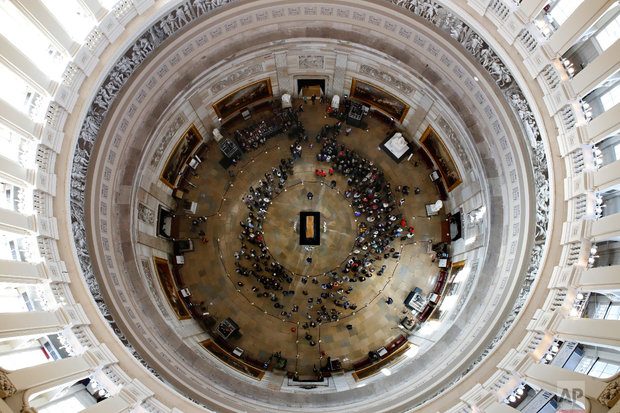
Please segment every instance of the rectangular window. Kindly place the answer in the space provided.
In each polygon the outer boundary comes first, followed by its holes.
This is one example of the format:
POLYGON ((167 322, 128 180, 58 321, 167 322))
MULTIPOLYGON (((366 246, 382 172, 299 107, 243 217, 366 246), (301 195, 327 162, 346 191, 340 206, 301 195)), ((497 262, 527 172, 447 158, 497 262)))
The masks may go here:
POLYGON ((612 46, 619 37, 620 39, 620 14, 610 22, 597 34, 595 36, 596 41, 598 42, 603 51, 612 46))
POLYGON ((614 150, 615 160, 620 160, 620 144, 616 144, 614 147, 614 150))
POLYGON ((22 235, 0 230, 0 259, 32 262, 36 263, 41 261, 36 235, 22 235))
POLYGON ((562 25, 570 16, 575 10, 584 0, 559 0, 551 10, 549 14, 556 21, 558 25, 562 25))
POLYGON ((592 366, 592 367, 588 373, 589 376, 597 377, 603 379, 611 377, 617 374, 620 370, 620 366, 615 364, 598 359, 592 366))
POLYGON ((620 83, 618 83, 610 90, 601 96, 600 100, 605 112, 611 108, 615 105, 620 102, 620 83))
POLYGON ((45 34, 15 6, 10 1, 2 1, 0 4, 0 33, 4 36, 42 70, 53 77, 60 77, 69 60, 68 55, 53 44, 49 37, 45 34))
POLYGON ((620 319, 620 304, 614 304, 610 305, 605 315, 605 319, 612 320, 616 320, 620 319))
POLYGON ((4 354, 0 354, 0 364, 3 368, 11 370, 17 370, 23 368, 34 366, 51 361, 47 357, 40 344, 38 347, 29 348, 22 350, 16 350, 4 354))
POLYGON ((70 35, 77 42, 81 43, 96 24, 96 20, 88 10, 82 6, 81 2, 77 0, 65 0, 61 1, 55 0, 43 0, 43 2, 50 12, 55 15, 63 27, 70 35))

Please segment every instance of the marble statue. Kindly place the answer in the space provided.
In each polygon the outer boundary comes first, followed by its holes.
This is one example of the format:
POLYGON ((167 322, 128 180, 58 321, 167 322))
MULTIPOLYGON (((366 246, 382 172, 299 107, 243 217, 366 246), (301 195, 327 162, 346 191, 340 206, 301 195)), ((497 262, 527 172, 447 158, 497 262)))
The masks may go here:
POLYGON ((288 108, 292 108, 292 107, 291 95, 287 93, 284 94, 283 94, 281 99, 282 101, 282 107, 283 109, 288 108))
POLYGON ((333 109, 337 110, 339 109, 339 105, 340 99, 339 95, 335 95, 332 97, 331 106, 333 109))

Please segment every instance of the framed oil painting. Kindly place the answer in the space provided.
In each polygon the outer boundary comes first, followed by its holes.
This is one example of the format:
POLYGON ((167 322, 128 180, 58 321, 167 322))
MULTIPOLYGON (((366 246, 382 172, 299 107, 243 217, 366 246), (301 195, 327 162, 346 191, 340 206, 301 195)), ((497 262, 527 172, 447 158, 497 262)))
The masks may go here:
POLYGON ((162 259, 157 257, 153 257, 156 271, 160 285, 170 305, 178 319, 187 319, 191 318, 191 315, 185 304, 179 295, 178 290, 168 260, 162 259))
POLYGON ((442 140, 437 134, 433 128, 429 126, 421 137, 420 142, 432 158, 440 173, 448 191, 451 191, 459 185, 462 181, 461 176, 453 159, 442 140))
POLYGON ((175 188, 179 179, 184 166, 190 157, 202 142, 202 138, 194 125, 192 125, 184 133, 175 146, 168 158, 160 176, 160 180, 170 187, 175 188))
POLYGON ((452 263, 450 272, 450 276, 449 278, 450 282, 454 282, 454 281, 460 272, 465 268, 466 260, 461 261, 452 263))
POLYGON ((392 117, 399 122, 403 121, 409 109, 408 105, 393 95, 378 87, 371 84, 355 78, 353 78, 350 96, 354 99, 361 101, 378 109, 392 117))
POLYGON ((272 91, 271 82, 269 78, 249 84, 233 92, 221 99, 213 105, 213 107, 217 115, 223 120, 229 117, 240 110, 248 106, 273 96, 272 91))

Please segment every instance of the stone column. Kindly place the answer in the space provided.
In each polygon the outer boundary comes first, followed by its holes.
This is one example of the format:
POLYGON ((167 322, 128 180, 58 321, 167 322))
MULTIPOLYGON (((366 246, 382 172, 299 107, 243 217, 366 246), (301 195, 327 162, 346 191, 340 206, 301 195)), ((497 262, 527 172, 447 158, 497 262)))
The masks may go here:
POLYGON ((23 168, 19 163, 0 154, 0 177, 18 186, 25 186, 34 185, 36 176, 35 171, 23 168))
POLYGON ((57 83, 53 81, 27 57, 7 39, 4 36, 0 35, 0 58, 6 66, 10 68, 12 67, 16 68, 18 72, 26 78, 27 82, 33 84, 41 90, 46 92, 50 95, 53 95, 57 87, 57 83))
POLYGON ((0 120, 9 125, 17 131, 24 135, 32 138, 37 140, 43 127, 36 123, 29 117, 25 114, 21 112, 10 104, 2 99, 0 99, 0 120))
POLYGON ((583 34, 616 0, 588 0, 581 3, 577 8, 550 38, 546 45, 552 51, 551 55, 563 55, 583 34))
MULTIPOLYGON (((572 96, 585 96, 610 76, 620 69, 620 60, 617 58, 620 54, 620 40, 616 42, 592 61, 582 70, 571 79, 569 85, 572 92, 572 96)), ((590 3, 581 3, 585 5, 590 3)))
POLYGON ((133 380, 133 381, 122 388, 119 393, 101 402, 82 410, 82 413, 118 413, 127 411, 136 407, 149 397, 153 396, 153 392, 136 379, 133 380))
POLYGON ((426 118, 430 110, 434 103, 434 100, 422 92, 416 90, 413 95, 413 100, 416 104, 415 108, 412 107, 409 114, 407 115, 406 120, 403 124, 414 138, 417 134, 418 130, 426 118), (412 110, 414 114, 411 114, 412 110))
POLYGON ((28 18, 39 28, 59 45, 67 51, 70 56, 74 55, 77 51, 79 47, 78 43, 74 41, 61 25, 56 18, 45 6, 40 0, 11 0, 24 14, 28 18))
POLYGON ((583 137, 582 142, 585 143, 595 144, 601 141, 620 130, 620 105, 615 105, 615 106, 597 116, 590 122, 584 125, 578 127, 580 133, 583 137))
POLYGON ((346 94, 348 95, 349 91, 344 91, 346 68, 347 68, 348 54, 339 52, 337 52, 336 55, 335 70, 334 70, 332 86, 331 91, 325 93, 330 97, 334 95, 340 95, 342 100, 342 96, 346 94))
POLYGON ((0 260, 0 282, 11 283, 32 284, 45 282, 50 279, 47 269, 44 263, 33 263, 9 260, 0 260))
POLYGON ((613 266, 599 267, 581 271, 575 275, 572 285, 575 289, 582 291, 605 293, 612 291, 620 291, 620 266, 613 266))
POLYGON ((522 22, 525 23, 532 21, 540 12, 544 6, 548 3, 548 0, 523 0, 519 5, 513 14, 517 15, 522 22))
POLYGON ((620 212, 612 215, 604 217, 595 221, 590 221, 589 231, 586 231, 586 238, 595 243, 612 239, 620 236, 620 212))
POLYGON ((0 229, 2 229, 14 233, 22 235, 31 235, 35 234, 37 230, 36 219, 34 215, 28 216, 24 215, 18 212, 4 209, 0 209, 0 229))
POLYGON ((593 172, 592 173, 592 191, 598 191, 605 190, 614 186, 620 184, 620 160, 617 160, 593 172))
POLYGON ((70 319, 67 313, 61 308, 55 311, 36 311, 28 312, 0 313, 0 340, 4 340, 24 336, 41 336, 47 334, 59 332, 69 325, 70 319))
POLYGON ((491 2, 491 0, 467 0, 467 5, 469 6, 482 16, 484 15, 488 7, 491 2))
POLYGON ((102 20, 105 15, 107 14, 107 10, 104 8, 98 0, 82 0, 82 2, 90 12, 94 15, 96 20, 98 21, 102 20))
POLYGON ((6 313, 0 313, 0 340, 26 336, 39 335, 43 335, 57 332, 67 327, 72 327, 90 324, 80 304, 67 305, 54 311, 41 311, 6 313))
POLYGON ((280 94, 288 93, 294 96, 296 91, 293 85, 291 85, 291 80, 288 72, 287 55, 286 50, 281 52, 276 52, 273 54, 276 70, 276 74, 278 82, 280 94))
POLYGON ((34 366, 0 374, 0 380, 2 384, 0 391, 4 390, 6 403, 15 411, 22 411, 29 408, 24 402, 33 394, 78 381, 87 377, 99 368, 117 361, 107 347, 103 344, 98 347, 89 349, 83 354, 34 366))
POLYGON ((581 318, 577 319, 569 318, 557 318, 550 328, 552 334, 557 338, 564 341, 571 341, 616 349, 620 348, 620 320, 609 320, 581 318))
POLYGON ((593 409, 597 404, 600 409, 601 404, 608 407, 613 404, 609 400, 610 384, 600 379, 555 366, 538 363, 529 366, 522 376, 528 383, 539 387, 563 397, 586 404, 586 398, 593 409))

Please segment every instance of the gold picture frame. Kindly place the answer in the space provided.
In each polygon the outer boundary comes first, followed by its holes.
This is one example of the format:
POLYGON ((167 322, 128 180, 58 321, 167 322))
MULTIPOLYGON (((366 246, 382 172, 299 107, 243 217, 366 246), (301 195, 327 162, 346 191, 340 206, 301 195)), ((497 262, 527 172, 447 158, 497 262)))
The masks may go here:
POLYGON ((198 343, 199 345, 222 362, 238 371, 239 372, 258 381, 262 380, 263 376, 265 375, 265 371, 249 364, 237 357, 233 355, 223 348, 212 339, 207 339, 198 343))
POLYGON ((440 173, 440 174, 448 192, 450 192, 463 182, 457 167, 450 153, 447 149, 444 143, 434 129, 430 125, 423 134, 420 140, 420 142, 432 159, 440 173))
POLYGON ((455 262, 451 264, 449 280, 451 283, 461 270, 462 271, 465 266, 467 261, 466 260, 462 260, 462 261, 455 262))
POLYGON ((400 123, 403 121, 410 108, 410 106, 395 96, 381 88, 365 81, 353 77, 350 94, 350 97, 368 104, 376 108, 392 117, 400 123))
POLYGON ((158 257, 153 257, 155 268, 160 286, 166 297, 170 306, 179 320, 182 320, 192 318, 191 313, 180 296, 171 270, 169 261, 158 257))
POLYGON ((160 180, 166 185, 171 188, 175 188, 185 165, 189 159, 196 150, 203 140, 196 127, 192 124, 183 134, 168 157, 160 175, 160 180))
POLYGON ((213 106, 213 108, 217 115, 222 120, 224 120, 241 110, 251 105, 273 97, 271 82, 271 78, 266 78, 249 84, 236 90, 217 101, 213 106))

